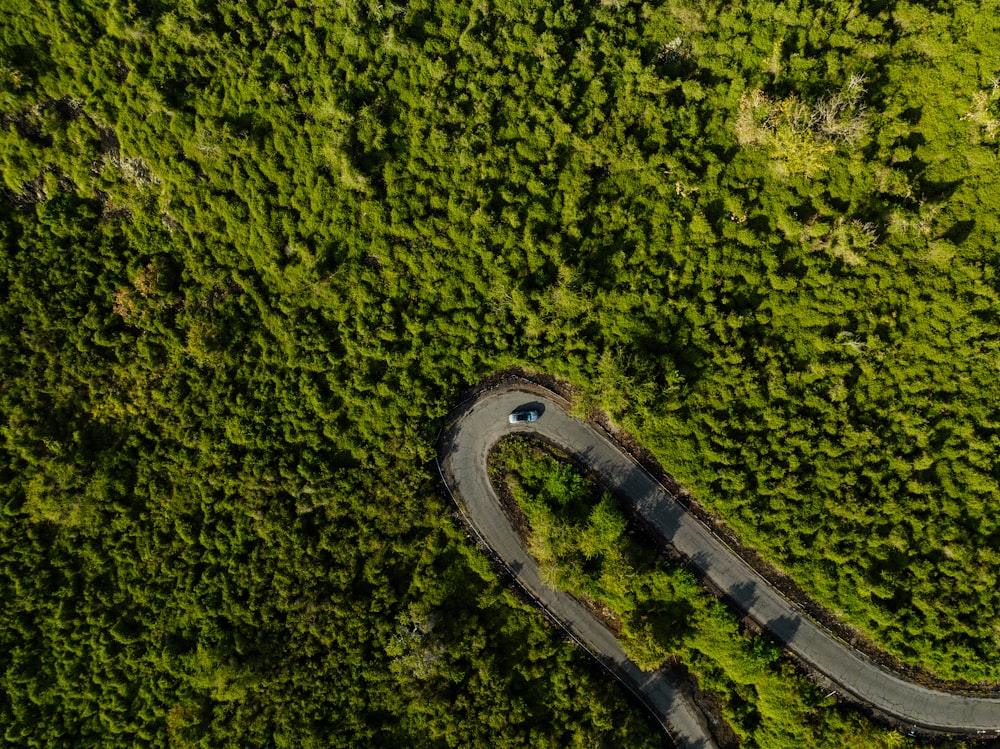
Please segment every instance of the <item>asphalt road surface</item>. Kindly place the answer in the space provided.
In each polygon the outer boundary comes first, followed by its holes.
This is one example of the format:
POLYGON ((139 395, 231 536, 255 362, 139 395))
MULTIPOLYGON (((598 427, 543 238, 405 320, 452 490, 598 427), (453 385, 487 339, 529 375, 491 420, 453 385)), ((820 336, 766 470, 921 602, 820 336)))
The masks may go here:
POLYGON ((715 746, 700 712, 662 672, 644 673, 627 658, 611 632, 569 595, 543 585, 537 567, 504 514, 487 474, 487 456, 493 444, 510 433, 536 434, 553 443, 588 466, 610 488, 625 499, 678 551, 688 557, 707 579, 786 647, 848 694, 913 727, 959 733, 997 735, 1000 731, 1000 699, 947 694, 911 682, 884 670, 837 639, 799 611, 674 500, 669 493, 595 427, 571 417, 555 399, 513 384, 486 392, 454 414, 441 444, 441 467, 444 478, 482 540, 514 573, 520 584, 593 653, 606 662, 628 687, 638 691, 680 746, 702 749, 715 746), (507 418, 511 410, 533 408, 542 413, 534 424, 509 425, 507 418))

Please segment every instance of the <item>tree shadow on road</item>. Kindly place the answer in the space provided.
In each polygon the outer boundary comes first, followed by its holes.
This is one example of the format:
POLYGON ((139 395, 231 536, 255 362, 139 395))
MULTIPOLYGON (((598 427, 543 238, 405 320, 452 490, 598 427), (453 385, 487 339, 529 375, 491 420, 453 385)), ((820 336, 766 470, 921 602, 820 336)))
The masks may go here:
POLYGON ((802 620, 800 616, 787 614, 770 620, 763 625, 775 642, 782 647, 787 647, 789 643, 793 641, 795 635, 802 624, 802 620))

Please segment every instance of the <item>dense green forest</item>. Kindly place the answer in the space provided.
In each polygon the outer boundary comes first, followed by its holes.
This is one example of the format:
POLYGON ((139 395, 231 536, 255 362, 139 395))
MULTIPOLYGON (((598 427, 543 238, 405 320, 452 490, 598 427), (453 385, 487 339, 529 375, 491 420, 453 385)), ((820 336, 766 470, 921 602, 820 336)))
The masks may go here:
POLYGON ((644 746, 661 740, 640 711, 499 581, 455 521, 433 473, 434 438, 451 401, 486 375, 515 364, 561 376, 636 435, 695 496, 830 609, 897 657, 945 678, 1000 681, 1000 522, 994 508, 1000 492, 1000 357, 997 154, 1000 131, 1000 14, 996 2, 876 0, 642 3, 614 0, 587 3, 165 2, 51 3, 25 9, 6 0, 0 28, 0 502, 0 725, 9 746, 644 746))

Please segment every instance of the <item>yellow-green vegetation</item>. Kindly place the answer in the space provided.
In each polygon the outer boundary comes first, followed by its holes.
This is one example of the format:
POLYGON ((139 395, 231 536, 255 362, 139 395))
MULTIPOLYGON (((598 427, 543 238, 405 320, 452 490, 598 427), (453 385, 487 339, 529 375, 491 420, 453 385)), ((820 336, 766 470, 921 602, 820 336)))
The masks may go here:
POLYGON ((498 585, 453 521, 430 463, 441 418, 465 387, 514 364, 562 377, 629 429, 702 501, 825 605, 899 657, 948 677, 1000 680, 1000 468, 1000 262, 996 76, 1000 74, 1000 14, 973 0, 929 4, 906 0, 435 1, 317 0, 124 0, 30 3, 0 0, 0 599, 0 725, 11 746, 499 746, 640 745, 656 740, 645 719, 498 585))
POLYGON ((745 746, 772 749, 811 747, 916 747, 919 743, 841 709, 780 654, 780 649, 763 637, 750 635, 723 604, 703 590, 692 573, 658 555, 622 512, 618 500, 589 480, 564 456, 547 445, 525 438, 507 438, 498 445, 490 461, 494 478, 503 480, 528 521, 527 543, 549 585, 569 591, 589 604, 616 631, 628 655, 644 670, 653 670, 673 658, 679 659, 696 678, 700 687, 718 695, 725 717, 745 746))

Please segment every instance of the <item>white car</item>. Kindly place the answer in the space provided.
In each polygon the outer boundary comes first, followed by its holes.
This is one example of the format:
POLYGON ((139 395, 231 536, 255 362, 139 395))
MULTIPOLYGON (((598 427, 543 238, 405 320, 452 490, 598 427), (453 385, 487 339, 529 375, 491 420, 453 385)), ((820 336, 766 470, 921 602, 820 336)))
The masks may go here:
POLYGON ((535 410, 526 410, 517 410, 511 413, 508 418, 510 424, 531 423, 537 421, 539 417, 539 413, 535 410))

